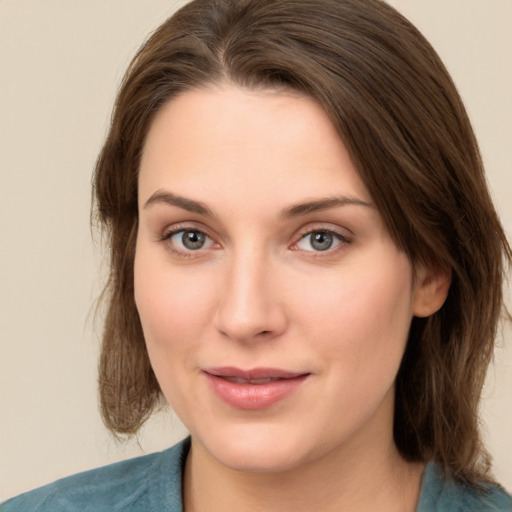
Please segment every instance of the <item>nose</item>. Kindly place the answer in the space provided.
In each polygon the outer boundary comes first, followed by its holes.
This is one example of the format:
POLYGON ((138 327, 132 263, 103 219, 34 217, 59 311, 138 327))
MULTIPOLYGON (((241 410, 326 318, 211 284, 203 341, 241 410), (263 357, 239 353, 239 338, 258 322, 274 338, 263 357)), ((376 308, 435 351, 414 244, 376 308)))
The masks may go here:
POLYGON ((278 278, 278 269, 266 259, 257 255, 241 255, 229 263, 223 275, 217 310, 215 316, 216 329, 224 336, 237 341, 244 342, 275 338, 285 331, 287 324, 281 284, 278 278))

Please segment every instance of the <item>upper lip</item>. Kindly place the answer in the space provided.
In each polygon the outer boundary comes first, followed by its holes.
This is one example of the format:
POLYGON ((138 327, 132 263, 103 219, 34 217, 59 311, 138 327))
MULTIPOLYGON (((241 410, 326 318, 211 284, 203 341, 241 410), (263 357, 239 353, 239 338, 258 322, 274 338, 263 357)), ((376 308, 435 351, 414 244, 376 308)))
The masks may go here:
POLYGON ((246 370, 234 367, 213 367, 211 368, 205 368, 204 371, 209 374, 218 377, 242 379, 248 381, 262 379, 289 379, 305 375, 306 375, 310 372, 297 372, 276 368, 271 368, 261 367, 249 369, 246 370))

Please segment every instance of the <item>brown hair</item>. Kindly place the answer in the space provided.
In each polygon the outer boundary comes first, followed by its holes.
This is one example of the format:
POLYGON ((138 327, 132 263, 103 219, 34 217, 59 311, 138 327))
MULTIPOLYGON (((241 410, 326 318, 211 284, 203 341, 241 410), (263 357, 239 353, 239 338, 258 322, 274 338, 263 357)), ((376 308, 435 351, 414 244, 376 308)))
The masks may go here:
POLYGON ((452 282, 448 297, 442 309, 428 318, 413 318, 407 349, 397 377, 394 433, 397 446, 405 458, 416 461, 438 461, 453 478, 475 485, 487 478, 489 460, 481 444, 478 426, 478 404, 486 370, 491 358, 501 309, 504 263, 511 253, 487 190, 480 153, 464 107, 454 85, 436 53, 419 32, 395 10, 379 0, 195 0, 184 7, 162 25, 141 48, 127 71, 116 101, 110 130, 96 166, 95 189, 97 208, 110 242, 111 268, 106 293, 108 307, 103 338, 99 379, 102 415, 108 428, 117 433, 134 434, 159 402, 161 394, 147 354, 134 298, 133 269, 137 223, 137 185, 139 162, 146 134, 157 110, 181 91, 215 83, 228 82, 247 88, 282 87, 296 90, 318 101, 336 126, 395 243, 410 257, 411 263, 452 270, 452 282))

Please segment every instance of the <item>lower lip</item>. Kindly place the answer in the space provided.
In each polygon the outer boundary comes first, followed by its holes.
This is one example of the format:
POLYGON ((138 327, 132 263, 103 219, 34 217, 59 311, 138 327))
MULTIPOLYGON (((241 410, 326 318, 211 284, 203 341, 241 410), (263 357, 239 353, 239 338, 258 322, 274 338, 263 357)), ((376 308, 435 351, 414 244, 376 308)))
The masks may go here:
POLYGON ((221 377, 205 373, 212 388, 216 395, 223 401, 229 405, 236 408, 248 410, 259 410, 267 408, 283 400, 295 392, 302 384, 308 376, 307 374, 298 376, 293 378, 281 379, 261 384, 239 383, 232 382, 221 377))

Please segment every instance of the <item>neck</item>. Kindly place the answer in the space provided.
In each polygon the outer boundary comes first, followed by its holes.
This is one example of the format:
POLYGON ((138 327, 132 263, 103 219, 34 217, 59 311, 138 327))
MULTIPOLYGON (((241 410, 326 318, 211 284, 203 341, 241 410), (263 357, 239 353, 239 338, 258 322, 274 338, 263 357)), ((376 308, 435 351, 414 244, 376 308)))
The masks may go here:
POLYGON ((346 453, 332 452, 323 457, 288 471, 265 473, 242 472, 228 468, 215 459, 198 443, 193 440, 184 475, 184 506, 186 512, 222 512, 234 510, 241 512, 265 511, 270 512, 304 512, 314 510, 329 512, 348 510, 358 512, 377 509, 381 512, 411 512, 415 510, 419 495, 423 465, 407 462, 400 456, 392 440, 377 451, 373 450, 365 458, 359 449, 357 455, 347 449, 346 453))

